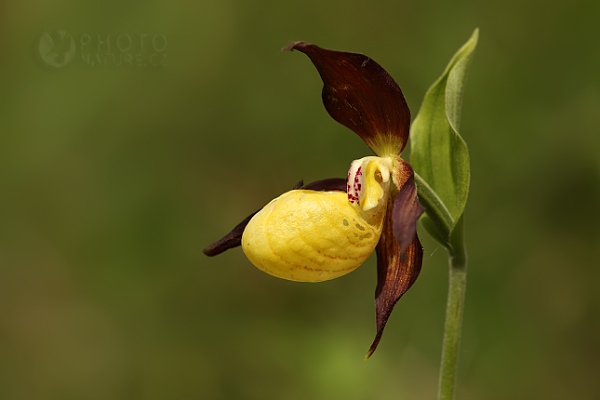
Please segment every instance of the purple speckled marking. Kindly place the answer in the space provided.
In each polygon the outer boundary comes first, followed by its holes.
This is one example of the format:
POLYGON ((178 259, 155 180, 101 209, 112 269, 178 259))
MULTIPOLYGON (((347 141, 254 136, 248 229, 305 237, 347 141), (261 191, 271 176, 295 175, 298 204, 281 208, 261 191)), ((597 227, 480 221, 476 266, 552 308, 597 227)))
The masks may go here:
POLYGON ((360 205, 359 195, 362 188, 362 183, 361 185, 359 176, 362 176, 362 166, 359 166, 354 176, 355 177, 351 177, 351 173, 349 170, 348 177, 348 183, 347 187, 348 199, 350 203, 360 205))

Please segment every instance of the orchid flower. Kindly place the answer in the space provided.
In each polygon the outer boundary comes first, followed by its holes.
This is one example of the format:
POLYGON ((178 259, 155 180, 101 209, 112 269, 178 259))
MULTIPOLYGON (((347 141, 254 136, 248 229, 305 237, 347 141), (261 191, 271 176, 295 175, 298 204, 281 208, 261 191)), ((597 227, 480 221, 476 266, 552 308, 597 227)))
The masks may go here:
POLYGON ((242 245, 244 253, 256 267, 274 276, 294 281, 317 282, 335 278, 350 272, 362 264, 374 250, 377 255, 376 319, 376 335, 366 357, 373 353, 378 345, 386 324, 395 304, 416 280, 421 268, 423 251, 416 230, 416 223, 423 211, 418 199, 413 170, 409 164, 400 157, 409 137, 410 112, 400 88, 388 73, 372 59, 361 54, 328 50, 306 42, 292 42, 283 50, 297 50, 307 55, 317 69, 323 81, 322 99, 328 113, 338 122, 358 134, 375 154, 352 162, 346 179, 328 179, 304 185, 301 181, 290 191, 283 194, 243 221, 227 235, 204 250, 205 255, 215 256, 228 249, 242 245))

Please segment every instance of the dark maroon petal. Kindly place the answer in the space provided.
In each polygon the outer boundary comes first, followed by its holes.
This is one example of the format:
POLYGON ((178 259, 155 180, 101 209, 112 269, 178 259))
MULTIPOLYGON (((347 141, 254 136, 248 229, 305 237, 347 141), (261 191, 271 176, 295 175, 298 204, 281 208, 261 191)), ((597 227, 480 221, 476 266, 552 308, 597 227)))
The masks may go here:
POLYGON ((405 250, 411 242, 416 233, 417 227, 417 222, 419 218, 424 211, 418 200, 416 185, 414 181, 414 175, 411 174, 409 178, 400 189, 394 200, 392 217, 393 223, 393 230, 396 241, 399 243, 401 250, 405 250))
MULTIPOLYGON (((367 354, 367 358, 371 356, 376 349, 382 336, 384 328, 395 305, 400 298, 412 285, 416 280, 421 269, 423 250, 418 237, 415 232, 409 245, 403 252, 394 235, 392 219, 386 215, 382 235, 376 249, 377 257, 377 268, 378 282, 375 295, 376 301, 376 319, 377 331, 376 336, 367 354)), ((388 212, 391 217, 392 206, 391 201, 388 205, 388 212)))
POLYGON ((297 190, 301 188, 301 187, 305 185, 304 184, 303 180, 301 180, 295 185, 294 186, 292 190, 297 190))
POLYGON ((331 116, 338 122, 357 133, 378 156, 399 155, 406 144, 409 134, 410 112, 400 88, 390 75, 378 64, 370 58, 361 54, 328 50, 307 42, 293 42, 282 50, 297 50, 306 54, 316 67, 324 83, 322 96, 325 107, 331 116))
MULTIPOLYGON (((254 215, 260 211, 259 209, 246 218, 229 233, 218 241, 212 244, 203 250, 203 253, 208 256, 215 256, 220 254, 229 249, 240 246, 244 230, 254 215)), ((297 189, 319 191, 346 191, 346 179, 342 178, 332 178, 313 182, 303 186, 303 181, 299 181, 293 188, 293 191, 297 189)))
POLYGON ((254 215, 261 210, 257 210, 246 218, 240 223, 229 233, 225 236, 216 242, 212 244, 203 250, 204 254, 211 257, 218 255, 229 249, 237 247, 241 245, 242 236, 245 228, 248 224, 254 215))
POLYGON ((347 188, 347 180, 344 178, 332 178, 328 179, 322 180, 310 183, 300 188, 304 190, 325 191, 339 191, 346 192, 347 188))

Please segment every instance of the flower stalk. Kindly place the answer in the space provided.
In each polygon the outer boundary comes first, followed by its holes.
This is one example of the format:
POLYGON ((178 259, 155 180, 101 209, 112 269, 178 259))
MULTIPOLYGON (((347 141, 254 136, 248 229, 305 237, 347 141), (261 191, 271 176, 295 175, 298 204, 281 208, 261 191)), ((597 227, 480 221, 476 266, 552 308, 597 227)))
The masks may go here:
POLYGON ((466 286, 467 262, 467 254, 464 237, 464 211, 469 191, 470 175, 469 153, 466 143, 459 134, 460 113, 465 83, 478 39, 477 28, 470 38, 455 54, 438 80, 431 86, 426 94, 418 114, 411 126, 411 161, 418 190, 419 200, 425 209, 425 213, 420 219, 422 227, 437 241, 447 249, 449 257, 449 281, 442 349, 438 396, 439 400, 453 400, 455 391, 466 286))
POLYGON ((462 324, 463 311, 466 288, 467 266, 467 256, 464 238, 464 224, 462 216, 453 232, 451 246, 449 253, 449 279, 448 292, 442 349, 441 366, 440 371, 438 400, 452 400, 454 398, 462 324))

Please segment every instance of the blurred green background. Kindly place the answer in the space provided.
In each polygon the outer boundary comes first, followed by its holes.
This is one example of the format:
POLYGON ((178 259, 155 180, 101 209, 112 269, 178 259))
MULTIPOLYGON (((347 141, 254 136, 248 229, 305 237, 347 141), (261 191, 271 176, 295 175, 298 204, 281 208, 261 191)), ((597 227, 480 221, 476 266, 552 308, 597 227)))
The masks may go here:
POLYGON ((426 254, 420 279, 396 307, 377 352, 369 361, 362 360, 375 334, 373 295, 376 281, 374 256, 349 276, 322 284, 301 284, 275 279, 255 269, 237 248, 211 260, 200 252, 249 214, 302 179, 307 182, 330 177, 345 177, 350 161, 371 154, 360 138, 328 117, 320 100, 321 80, 304 54, 279 52, 289 41, 304 40, 334 49, 366 53, 382 65, 400 85, 415 116, 427 87, 439 76, 452 55, 479 26, 480 40, 465 93, 461 131, 471 151, 472 179, 466 214, 470 269, 457 399, 600 399, 600 139, 599 30, 600 3, 592 1, 372 1, 205 1, 137 2, 9 1, 0 8, 0 399, 434 399, 436 394, 447 279, 446 253, 421 231, 426 254))

